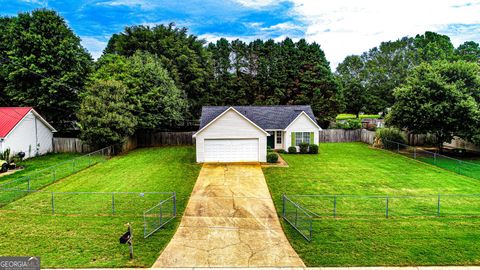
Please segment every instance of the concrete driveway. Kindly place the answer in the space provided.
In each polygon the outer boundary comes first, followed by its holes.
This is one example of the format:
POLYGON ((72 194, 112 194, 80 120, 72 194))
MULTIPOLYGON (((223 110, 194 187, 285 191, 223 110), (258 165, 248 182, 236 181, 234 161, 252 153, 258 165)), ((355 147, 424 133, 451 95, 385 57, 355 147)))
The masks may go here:
POLYGON ((261 168, 259 164, 204 164, 198 178, 180 225, 175 235, 152 267, 300 267, 305 267, 303 262, 292 248, 283 232, 261 168))

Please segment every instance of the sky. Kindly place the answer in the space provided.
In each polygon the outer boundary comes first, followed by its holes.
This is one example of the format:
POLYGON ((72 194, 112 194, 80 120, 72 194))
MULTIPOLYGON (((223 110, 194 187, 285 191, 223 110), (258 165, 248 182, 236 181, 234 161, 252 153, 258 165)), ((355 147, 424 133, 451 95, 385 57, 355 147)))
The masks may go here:
POLYGON ((0 15, 13 16, 20 12, 30 11, 36 8, 47 8, 55 10, 66 19, 67 23, 82 40, 82 44, 96 60, 100 56, 112 34, 122 32, 125 26, 166 24, 173 22, 178 26, 188 28, 191 33, 211 42, 223 37, 231 40, 238 39, 249 41, 259 38, 266 39, 283 40, 286 36, 296 40, 303 38, 310 42, 316 42, 321 45, 333 70, 347 55, 358 54, 378 45, 382 42, 432 31, 450 36, 455 47, 470 39, 480 44, 480 0, 298 0, 185 0, 181 1, 167 0, 90 0, 77 1, 69 0, 60 1, 38 0, 0 0, 0 15))

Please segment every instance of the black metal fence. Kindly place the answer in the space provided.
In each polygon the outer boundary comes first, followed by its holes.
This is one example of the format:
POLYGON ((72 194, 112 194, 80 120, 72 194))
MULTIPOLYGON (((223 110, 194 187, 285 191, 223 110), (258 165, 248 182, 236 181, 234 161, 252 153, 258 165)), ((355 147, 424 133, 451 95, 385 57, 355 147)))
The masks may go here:
POLYGON ((312 238, 312 222, 327 218, 334 219, 340 218, 345 219, 400 218, 408 218, 419 217, 424 218, 447 217, 476 218, 480 217, 480 194, 447 194, 425 195, 336 195, 311 194, 313 195, 283 195, 283 218, 290 224, 306 239, 310 241, 312 238))
POLYGON ((384 144, 388 144, 387 150, 390 150, 397 153, 438 167, 466 176, 474 178, 480 180, 480 163, 470 162, 472 161, 458 159, 441 154, 437 152, 431 151, 426 150, 421 148, 389 140, 385 140, 384 144))

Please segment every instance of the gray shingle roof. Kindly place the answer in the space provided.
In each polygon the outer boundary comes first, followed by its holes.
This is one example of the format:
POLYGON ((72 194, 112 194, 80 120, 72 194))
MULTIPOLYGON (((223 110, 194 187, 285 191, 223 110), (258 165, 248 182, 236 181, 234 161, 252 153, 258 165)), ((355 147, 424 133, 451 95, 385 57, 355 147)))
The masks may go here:
POLYGON ((200 122, 200 129, 201 129, 226 110, 231 107, 235 108, 238 111, 250 120, 263 129, 284 129, 303 111, 316 123, 317 123, 311 108, 309 105, 278 105, 276 106, 203 106, 200 122))

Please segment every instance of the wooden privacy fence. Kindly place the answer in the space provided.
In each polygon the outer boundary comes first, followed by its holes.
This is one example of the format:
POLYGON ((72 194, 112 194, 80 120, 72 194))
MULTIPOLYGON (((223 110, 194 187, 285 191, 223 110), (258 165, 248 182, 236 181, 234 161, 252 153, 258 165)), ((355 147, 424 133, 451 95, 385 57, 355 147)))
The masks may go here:
POLYGON ((371 131, 364 129, 347 130, 341 129, 324 129, 319 132, 319 143, 336 142, 362 142, 370 144, 373 144, 375 137, 375 131, 371 131))
POLYGON ((192 136, 196 131, 190 131, 186 132, 139 132, 136 134, 138 147, 162 146, 167 145, 194 145, 195 141, 192 136))
MULTIPOLYGON (((195 132, 140 132, 127 138, 126 139, 122 146, 122 152, 126 152, 134 149, 138 147, 166 146, 171 145, 193 145, 194 143, 192 136, 195 132)), ((55 138, 53 140, 53 152, 58 153, 74 152, 75 153, 87 153, 95 150, 94 148, 77 138, 55 138)))
POLYGON ((334 129, 324 129, 319 132, 319 141, 320 143, 331 142, 351 142, 360 141, 361 137, 361 130, 354 130, 334 129))
POLYGON ((53 148, 53 152, 58 153, 88 153, 94 151, 93 147, 92 147, 85 143, 81 140, 77 138, 72 138, 54 137, 52 142, 53 148))

